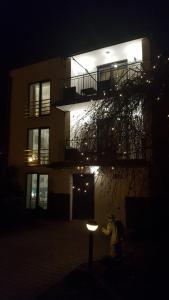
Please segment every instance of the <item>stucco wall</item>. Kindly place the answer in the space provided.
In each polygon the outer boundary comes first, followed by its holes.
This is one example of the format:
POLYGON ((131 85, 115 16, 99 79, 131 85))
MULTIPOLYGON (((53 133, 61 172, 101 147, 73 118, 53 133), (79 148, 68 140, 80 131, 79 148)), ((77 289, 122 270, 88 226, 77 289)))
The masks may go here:
POLYGON ((54 103, 60 99, 60 83, 66 74, 66 60, 59 58, 57 58, 32 65, 12 71, 11 70, 12 85, 11 98, 10 131, 8 164, 17 166, 20 171, 20 181, 24 186, 23 173, 38 170, 42 173, 48 172, 46 167, 25 168, 24 155, 24 151, 27 147, 27 133, 29 128, 41 128, 48 127, 50 128, 49 147, 50 162, 63 160, 64 156, 65 130, 66 123, 65 122, 65 114, 63 111, 56 109, 54 103), (51 111, 49 115, 36 118, 25 118, 25 109, 28 101, 29 85, 31 83, 42 81, 49 80, 51 83, 51 111))
POLYGON ((112 213, 117 217, 125 224, 126 220, 125 207, 125 196, 135 196, 140 197, 149 195, 148 184, 148 171, 143 168, 138 168, 136 169, 125 169, 113 170, 111 175, 111 171, 106 174, 100 176, 100 175, 96 176, 95 181, 95 216, 96 220, 100 223, 104 223, 106 219, 107 214, 112 213))

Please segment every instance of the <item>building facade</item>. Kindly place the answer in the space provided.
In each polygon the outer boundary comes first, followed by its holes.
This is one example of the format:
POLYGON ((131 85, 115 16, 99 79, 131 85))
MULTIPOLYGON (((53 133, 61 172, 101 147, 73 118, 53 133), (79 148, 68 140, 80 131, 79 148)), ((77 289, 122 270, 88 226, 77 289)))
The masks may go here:
POLYGON ((71 57, 53 59, 11 71, 12 84, 11 101, 10 130, 9 155, 8 164, 19 168, 19 182, 25 192, 25 208, 31 210, 38 210, 49 213, 53 217, 70 220, 75 219, 84 219, 94 218, 100 223, 104 222, 107 214, 111 212, 125 223, 126 219, 126 197, 139 197, 148 196, 149 192, 147 160, 145 150, 143 146, 144 118, 144 113, 141 100, 137 101, 137 105, 131 109, 131 105, 128 105, 128 121, 124 118, 127 114, 123 113, 124 105, 120 108, 118 99, 123 99, 122 88, 131 81, 136 81, 141 79, 144 70, 149 68, 149 44, 147 38, 144 38, 80 54, 71 57))

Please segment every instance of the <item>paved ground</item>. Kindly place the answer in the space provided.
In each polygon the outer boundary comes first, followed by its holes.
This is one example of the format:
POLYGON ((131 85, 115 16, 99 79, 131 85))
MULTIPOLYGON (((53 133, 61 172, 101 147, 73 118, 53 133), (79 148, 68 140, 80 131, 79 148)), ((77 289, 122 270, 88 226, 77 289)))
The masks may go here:
MULTIPOLYGON (((71 271, 80 264, 87 262, 88 252, 88 234, 86 230, 84 222, 77 221, 71 222, 60 222, 39 220, 32 222, 34 223, 21 229, 0 233, 0 300, 7 300, 15 299, 20 300, 31 300, 36 299, 38 295, 42 293, 58 281, 63 278, 65 274, 71 271)), ((108 239, 98 232, 95 237, 94 259, 99 259, 108 253, 108 239)))

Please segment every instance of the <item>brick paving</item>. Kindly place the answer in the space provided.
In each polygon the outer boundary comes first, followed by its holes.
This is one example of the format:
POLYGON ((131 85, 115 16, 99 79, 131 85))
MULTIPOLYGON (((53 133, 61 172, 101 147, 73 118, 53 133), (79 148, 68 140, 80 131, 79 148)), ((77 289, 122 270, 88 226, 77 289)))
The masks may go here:
MULTIPOLYGON (((88 234, 84 222, 80 221, 64 222, 42 220, 38 220, 31 225, 11 232, 9 231, 0 235, 0 290, 0 300, 9 300, 13 299, 20 300, 32 300, 37 298, 42 293, 50 287, 58 282, 67 273, 71 271, 79 265, 87 261, 88 253, 88 234)), ((94 250, 94 259, 96 260, 102 257, 108 253, 108 240, 99 232, 95 233, 94 250)))

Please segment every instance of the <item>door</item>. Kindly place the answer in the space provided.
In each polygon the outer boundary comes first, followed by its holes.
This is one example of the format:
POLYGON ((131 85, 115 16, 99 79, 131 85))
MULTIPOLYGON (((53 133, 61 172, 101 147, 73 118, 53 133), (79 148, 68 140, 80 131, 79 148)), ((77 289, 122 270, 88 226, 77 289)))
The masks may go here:
POLYGON ((87 219, 94 218, 94 175, 92 174, 73 174, 73 219, 87 219))
POLYGON ((103 65, 97 66, 98 85, 98 91, 103 91, 101 90, 108 91, 117 83, 119 84, 123 81, 127 79, 127 71, 128 69, 127 64, 127 60, 121 60, 123 61, 118 61, 111 63, 103 65))
POLYGON ((27 174, 27 184, 26 203, 26 208, 31 209, 35 209, 40 208, 44 210, 48 209, 47 208, 48 194, 48 175, 44 174, 27 174))

